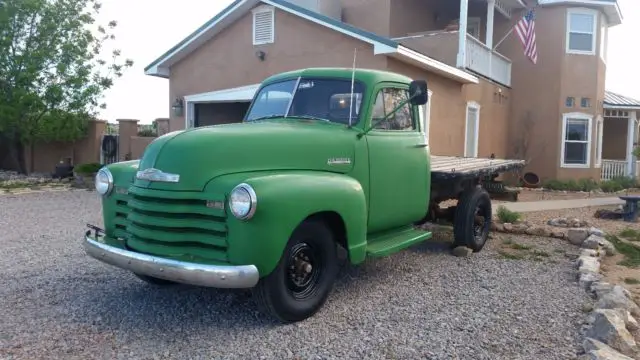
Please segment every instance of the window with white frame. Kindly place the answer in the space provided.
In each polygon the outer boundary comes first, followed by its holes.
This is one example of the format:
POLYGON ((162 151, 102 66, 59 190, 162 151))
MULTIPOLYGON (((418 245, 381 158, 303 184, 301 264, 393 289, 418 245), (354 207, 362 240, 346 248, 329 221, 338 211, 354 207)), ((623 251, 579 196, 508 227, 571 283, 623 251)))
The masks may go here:
POLYGON ((561 167, 571 167, 588 168, 590 165, 592 115, 581 113, 571 113, 563 115, 563 120, 561 152, 561 167))
POLYGON ((273 43, 274 41, 274 32, 275 12, 273 7, 264 5, 258 7, 253 10, 253 45, 259 45, 273 43))
POLYGON ((602 116, 598 116, 596 120, 596 127, 595 129, 596 133, 595 138, 596 142, 595 157, 595 166, 600 167, 602 163, 602 153, 603 131, 603 120, 602 116))
POLYGON ((603 61, 606 63, 607 59, 608 39, 608 25, 606 16, 603 14, 601 15, 600 32, 600 55, 603 61))
POLYGON ((466 119, 465 134, 465 138, 464 157, 478 157, 479 137, 479 129, 480 109, 480 105, 475 102, 467 103, 466 119))
POLYGON ((428 102, 424 105, 419 107, 419 114, 422 126, 422 131, 424 135, 426 145, 429 144, 429 137, 431 110, 432 94, 433 94, 431 90, 427 90, 428 92, 428 102))
POLYGON ((573 8, 567 10, 567 23, 566 48, 568 53, 581 54, 595 54, 596 50, 596 34, 598 14, 594 9, 573 8))

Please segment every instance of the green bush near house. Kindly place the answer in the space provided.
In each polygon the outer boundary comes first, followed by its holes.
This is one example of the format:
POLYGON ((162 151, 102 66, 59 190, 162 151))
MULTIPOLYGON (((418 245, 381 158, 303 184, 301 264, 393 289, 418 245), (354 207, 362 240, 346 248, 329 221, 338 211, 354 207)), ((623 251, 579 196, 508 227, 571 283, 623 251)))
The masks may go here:
POLYGON ((610 180, 601 181, 599 182, 593 179, 580 179, 576 180, 572 179, 566 180, 551 179, 544 182, 543 187, 550 190, 565 191, 582 191, 589 192, 600 189, 601 190, 608 193, 620 191, 633 188, 640 186, 637 181, 629 177, 617 177, 610 180))
POLYGON ((499 220, 503 223, 515 223, 521 219, 521 214, 517 212, 512 211, 503 206, 499 206, 497 210, 497 216, 499 220))
POLYGON ((97 163, 84 163, 86 164, 81 164, 75 167, 74 168, 74 172, 80 174, 93 174, 98 172, 98 171, 102 166, 101 164, 97 163))

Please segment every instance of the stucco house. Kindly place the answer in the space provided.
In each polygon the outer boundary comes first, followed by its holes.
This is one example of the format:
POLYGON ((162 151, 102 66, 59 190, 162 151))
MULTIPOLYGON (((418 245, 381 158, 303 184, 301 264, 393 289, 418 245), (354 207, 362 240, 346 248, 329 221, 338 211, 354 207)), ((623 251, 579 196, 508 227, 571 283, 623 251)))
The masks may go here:
POLYGON ((636 109, 640 114, 640 102, 605 91, 607 33, 609 28, 623 23, 621 11, 615 0, 363 0, 237 0, 145 68, 145 74, 170 79, 169 105, 184 109, 170 116, 170 130, 241 121, 261 81, 272 74, 308 67, 351 67, 356 53, 356 67, 391 71, 428 81, 431 97, 424 109, 431 154, 475 157, 515 157, 530 160, 528 169, 543 178, 600 178, 632 172, 630 150, 638 137, 636 109), (534 10, 537 55, 535 61, 526 56, 521 42, 512 30, 532 6, 534 10))

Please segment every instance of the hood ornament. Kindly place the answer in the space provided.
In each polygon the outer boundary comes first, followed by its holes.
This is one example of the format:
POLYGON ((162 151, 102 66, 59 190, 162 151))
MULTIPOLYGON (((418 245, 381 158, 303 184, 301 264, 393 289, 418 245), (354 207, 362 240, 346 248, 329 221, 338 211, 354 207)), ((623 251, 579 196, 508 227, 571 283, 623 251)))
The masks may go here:
POLYGON ((175 183, 179 182, 180 175, 176 174, 166 173, 158 169, 152 168, 147 168, 147 169, 136 172, 136 179, 143 180, 159 182, 166 182, 175 183))

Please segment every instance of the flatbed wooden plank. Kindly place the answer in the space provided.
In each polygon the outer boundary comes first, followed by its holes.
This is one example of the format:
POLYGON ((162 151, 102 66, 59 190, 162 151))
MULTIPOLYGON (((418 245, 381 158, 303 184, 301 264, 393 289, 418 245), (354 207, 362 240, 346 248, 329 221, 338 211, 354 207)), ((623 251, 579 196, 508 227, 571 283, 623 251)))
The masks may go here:
POLYGON ((439 178, 449 178, 459 176, 483 176, 498 172, 502 172, 516 169, 525 166, 525 160, 498 159, 486 158, 475 158, 448 156, 443 156, 431 155, 431 167, 432 177, 439 178))

